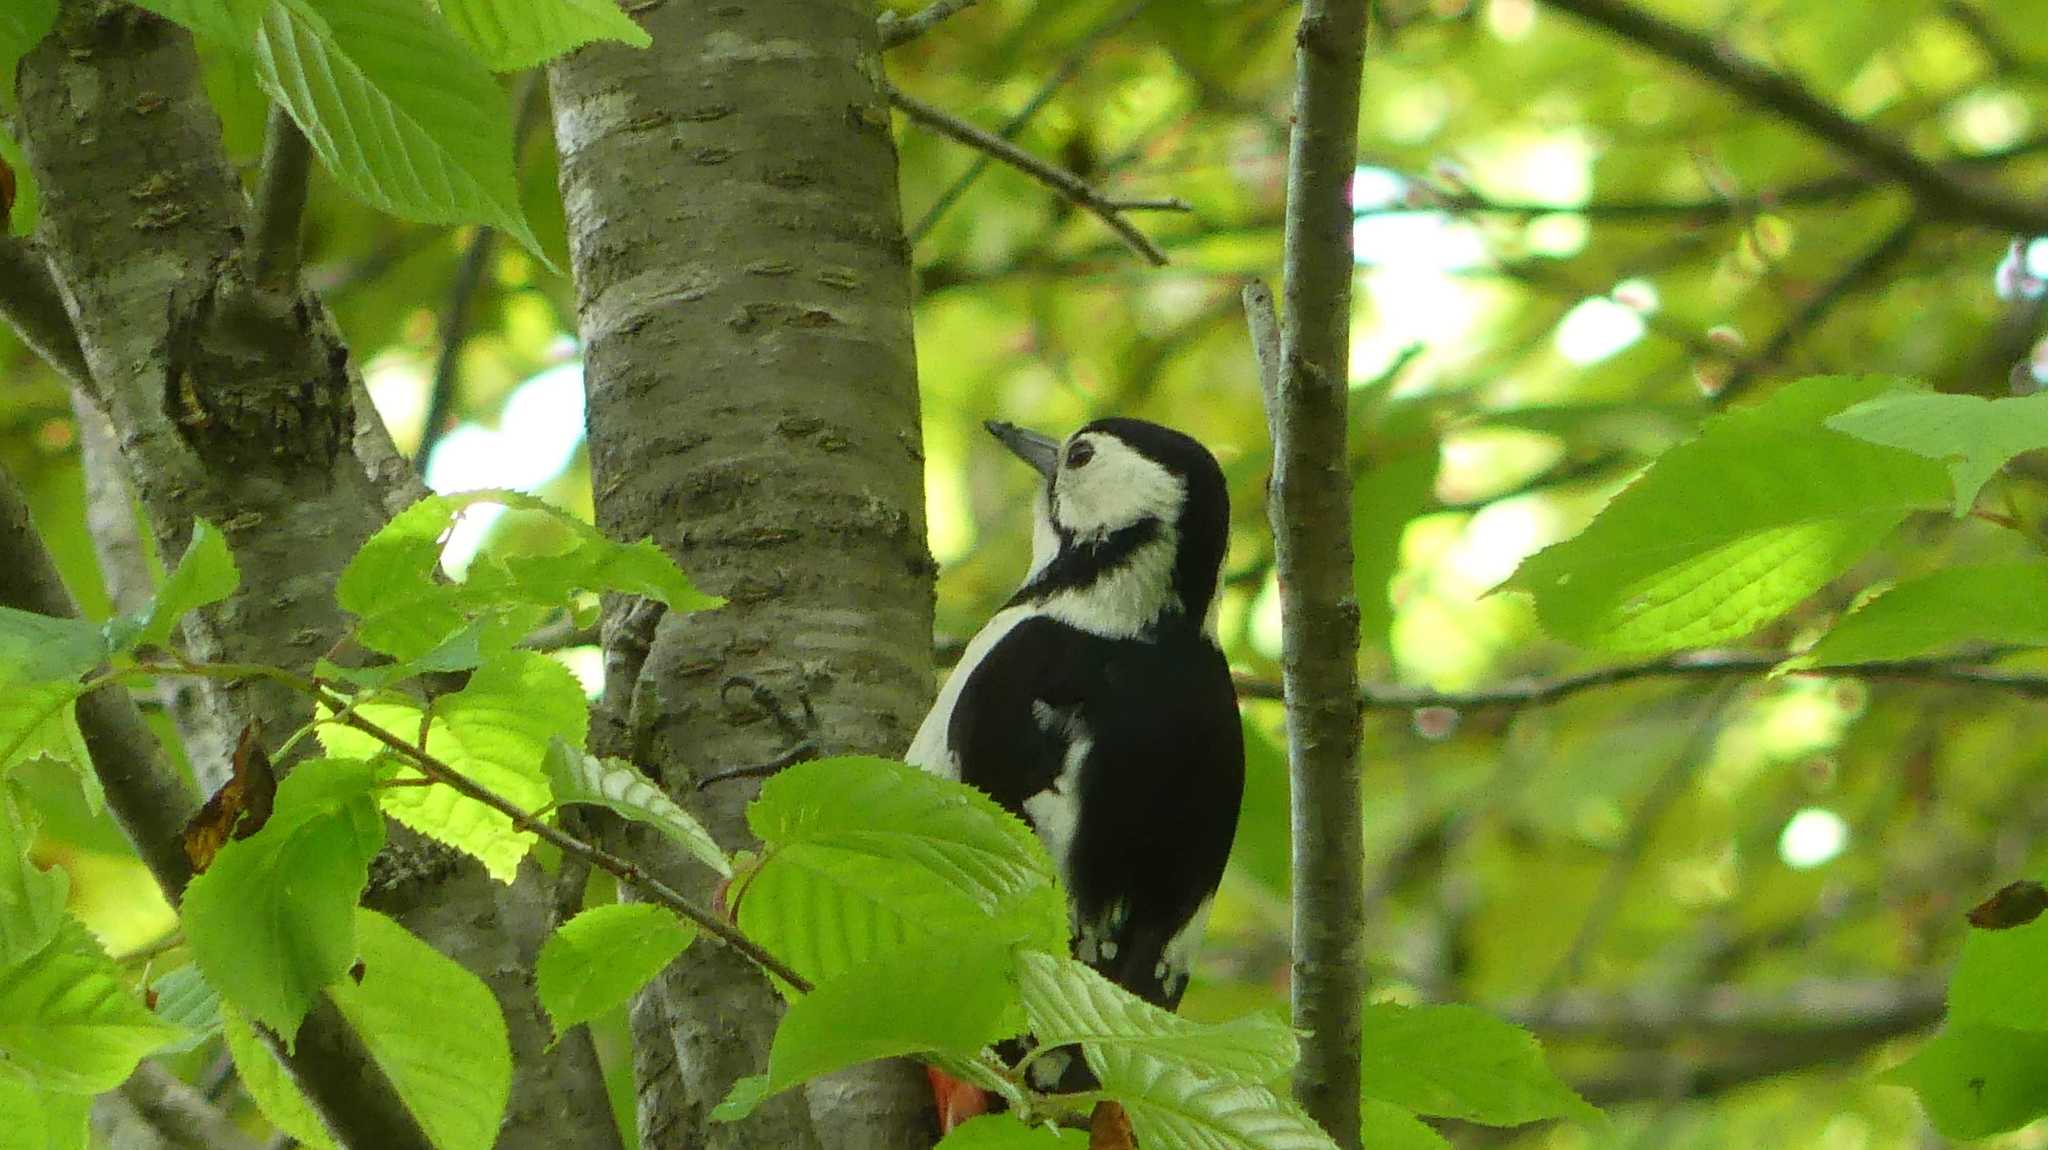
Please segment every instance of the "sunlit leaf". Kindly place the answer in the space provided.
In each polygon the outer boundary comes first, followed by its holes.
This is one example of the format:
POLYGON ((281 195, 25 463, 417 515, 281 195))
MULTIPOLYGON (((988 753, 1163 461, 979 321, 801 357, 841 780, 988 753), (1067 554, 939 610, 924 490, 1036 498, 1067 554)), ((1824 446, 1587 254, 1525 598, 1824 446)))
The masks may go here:
POLYGON ((1711 418, 1696 439, 1670 449, 1613 500, 1584 531, 1525 560, 1508 585, 1532 593, 1543 627, 1561 638, 1610 651, 1648 653, 1733 640, 1783 613, 1835 577, 1892 531, 1912 511, 1942 505, 1947 487, 1938 464, 1904 452, 1873 445, 1823 426, 1829 415, 1902 384, 1887 378, 1815 377, 1787 386, 1758 405, 1711 418))
POLYGON ((1451 1143, 1405 1108, 1373 1099, 1366 1099, 1361 1114, 1363 1144, 1377 1150, 1450 1150, 1451 1143))
POLYGON ((40 1089, 25 1078, 14 1078, 0 1073, 0 1114, 6 1117, 0 1124, 0 1150, 86 1150, 90 1142, 90 1116, 92 1095, 40 1089))
POLYGON ((241 53, 250 52, 268 0, 135 0, 140 6, 181 24, 200 38, 241 53))
POLYGON ((2039 393, 2023 397, 1990 399, 1972 395, 1901 392, 1873 398, 1829 419, 1826 426, 1872 443, 1903 449, 1946 464, 1953 484, 1955 515, 1967 514, 1988 479, 2017 455, 2048 446, 2048 394, 2039 393))
POLYGON ((368 865, 385 841, 384 825, 370 794, 380 774, 371 764, 354 760, 304 761, 279 785, 274 813, 261 833, 225 844, 207 871, 193 879, 183 901, 183 927, 197 964, 226 1002, 287 1038, 293 1035, 321 989, 341 977, 356 958, 355 906, 368 880, 368 865))
POLYGON ((299 1090, 268 1045, 260 1039, 247 1021, 228 1004, 222 1002, 220 1009, 223 1037, 235 1064, 238 1079, 265 1118, 280 1130, 304 1145, 319 1150, 336 1150, 336 1144, 311 1104, 299 1090))
POLYGON ((151 987, 156 1015, 182 1032, 183 1038, 166 1048, 166 1052, 183 1052, 201 1045, 221 1029, 221 1005, 219 993, 209 984, 196 966, 188 965, 172 971, 157 979, 151 987))
POLYGON ((1056 1127, 1027 1125, 1012 1114, 993 1114, 970 1119, 940 1141, 933 1150, 1086 1150, 1087 1140, 1082 1132, 1060 1130, 1056 1127))
POLYGON ((696 927, 664 907, 642 903, 623 903, 590 908, 559 927, 543 945, 535 969, 537 992, 558 1034, 620 1006, 682 953, 696 935, 696 927))
POLYGON ((1177 1064, 1158 1061, 1143 1054, 1117 1048, 1100 1048, 1089 1051, 1089 1061, 1101 1080, 1103 1090, 1123 1105, 1137 1134, 1139 1146, 1168 1146, 1186 1150, 1333 1150, 1336 1145, 1300 1108, 1265 1087, 1245 1082, 1220 1082, 1177 1064))
POLYGON ((134 634, 125 645, 165 647, 179 622, 190 611, 222 601, 234 593, 240 582, 239 570, 221 531, 203 518, 195 520, 187 550, 148 606, 136 616, 134 634))
POLYGON ((357 1031, 438 1150, 490 1150, 497 1142, 499 1126, 510 1094, 512 1062, 507 1029, 495 995, 481 980, 386 917, 364 909, 357 914, 363 977, 341 979, 328 991, 342 1014, 357 1031))
POLYGON ((34 829, 2 783, 0 787, 0 970, 39 952, 55 938, 65 918, 64 909, 70 883, 64 870, 39 868, 28 856, 34 829))
POLYGON ((441 11, 452 27, 472 44, 493 70, 514 71, 539 64, 592 41, 609 39, 645 49, 652 39, 611 0, 442 0, 441 11))
POLYGON ((408 219, 437 224, 474 223, 498 227, 531 250, 538 251, 521 206, 513 160, 512 127, 506 95, 469 47, 417 0, 271 0, 255 43, 256 72, 267 93, 290 114, 336 181, 370 206, 408 219))
POLYGON ((1965 939, 1962 952, 1950 980, 1948 1000, 1949 1024, 1978 1024, 2048 1032, 2048 981, 2041 976, 2048 968, 2048 919, 2036 918, 2027 924, 2003 930, 1971 930, 1965 939))
POLYGON ((1787 668, 1833 666, 1904 660, 1944 652, 1971 643, 2048 645, 2048 563, 2019 562, 1948 568, 1903 582, 1844 617, 1804 655, 1787 662, 1787 668))
POLYGON ((117 968, 75 918, 67 920, 41 950, 0 970, 0 1064, 45 1090, 91 1093, 112 1089, 126 1079, 141 1058, 180 1038, 180 1032, 150 1012, 137 994, 121 982, 117 968))

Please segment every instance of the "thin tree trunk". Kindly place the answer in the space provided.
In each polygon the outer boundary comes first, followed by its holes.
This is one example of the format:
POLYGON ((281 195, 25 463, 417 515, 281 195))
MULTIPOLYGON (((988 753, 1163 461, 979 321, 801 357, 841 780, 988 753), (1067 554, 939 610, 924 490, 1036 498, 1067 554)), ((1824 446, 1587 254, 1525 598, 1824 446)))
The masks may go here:
MULTIPOLYGON (((68 299, 86 364, 127 466, 127 476, 163 555, 181 554, 198 516, 221 527, 243 576, 238 594, 186 624, 186 644, 198 658, 307 668, 345 633, 347 621, 332 599, 337 576, 360 544, 386 520, 384 497, 394 484, 376 482, 356 452, 361 426, 348 356, 317 300, 293 288, 275 292, 253 284, 244 269, 249 212, 198 79, 198 60, 184 31, 126 4, 64 0, 56 30, 22 61, 17 82, 25 147, 43 195, 42 235, 52 271, 68 299)), ((394 833, 394 848, 381 860, 372 899, 491 984, 500 997, 514 1042, 515 1093, 500 1146, 614 1148, 619 1145, 588 1036, 577 1033, 548 1053, 546 1028, 527 976, 548 906, 533 876, 507 891, 484 881, 478 867, 410 835, 394 833)), ((322 1004, 308 1020, 293 1066, 331 1126, 361 1150, 426 1145, 425 1138, 332 1008, 322 1004)), ((216 730, 231 733, 258 719, 273 742, 287 737, 310 713, 305 701, 272 684, 209 685, 203 696, 216 730)), ((220 765, 196 763, 203 781, 220 765)))
POLYGON ((1368 0, 1304 0, 1297 40, 1297 73, 1285 240, 1285 308, 1276 360, 1267 352, 1266 401, 1274 448, 1270 506, 1283 611, 1283 662, 1293 791, 1293 1010, 1295 1026, 1307 1034, 1295 1079, 1296 1097, 1343 1148, 1360 1147, 1360 1023, 1364 988, 1364 867, 1359 749, 1361 715, 1356 668, 1360 618, 1353 583, 1350 471, 1346 460, 1350 291, 1353 272, 1349 186, 1353 176, 1368 0))
MULTIPOLYGON (((655 43, 649 52, 594 46, 551 65, 561 175, 587 360, 591 454, 598 520, 616 538, 652 535, 728 607, 661 623, 634 688, 626 732, 635 760, 703 815, 728 847, 747 840, 741 811, 757 785, 733 781, 696 794, 695 776, 773 757, 791 742, 747 691, 722 690, 735 675, 749 677, 798 714, 806 697, 815 706, 825 751, 901 752, 930 698, 931 563, 925 550, 918 403, 910 322, 910 278, 872 4, 862 0, 759 0, 750 4, 666 3, 639 12, 655 43)), ((695 947, 641 995, 633 1010, 640 1123, 647 1147, 897 1148, 929 1144, 932 1117, 920 1074, 902 1064, 866 1069, 770 1103, 743 1125, 709 1123, 708 1112, 738 1077, 762 1071, 780 1003, 760 976, 719 948, 695 947)), ((675 859, 664 876, 696 896, 709 896, 714 875, 675 859)))

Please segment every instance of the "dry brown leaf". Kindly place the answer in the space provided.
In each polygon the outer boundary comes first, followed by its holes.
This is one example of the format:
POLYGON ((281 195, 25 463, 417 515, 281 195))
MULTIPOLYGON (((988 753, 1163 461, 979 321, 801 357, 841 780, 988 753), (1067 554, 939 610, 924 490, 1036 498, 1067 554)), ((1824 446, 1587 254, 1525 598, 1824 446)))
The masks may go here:
POLYGON ((2011 929, 2031 923, 2048 910, 2048 887, 2032 880, 2020 880, 2008 884, 1971 909, 1966 916, 1971 925, 1984 930, 2011 929))
POLYGON ((233 754, 231 779, 221 787, 187 823, 182 834, 183 847, 196 872, 204 873, 228 838, 245 839, 260 829, 272 814, 277 785, 271 762, 261 744, 260 726, 253 721, 243 730, 233 754))
POLYGON ((1089 1150, 1136 1150, 1137 1143, 1128 1115, 1118 1102, 1111 1100, 1104 1100, 1097 1103, 1091 1116, 1089 1150))

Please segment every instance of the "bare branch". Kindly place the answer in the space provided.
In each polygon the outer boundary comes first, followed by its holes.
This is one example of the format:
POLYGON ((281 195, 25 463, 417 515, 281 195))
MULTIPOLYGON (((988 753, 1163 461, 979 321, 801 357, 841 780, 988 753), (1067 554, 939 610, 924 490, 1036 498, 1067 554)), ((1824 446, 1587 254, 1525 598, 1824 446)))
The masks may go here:
POLYGON ((922 36, 940 23, 977 4, 980 0, 934 0, 927 7, 907 17, 898 17, 894 12, 884 12, 877 20, 881 44, 884 49, 894 48, 922 36))
MULTIPOLYGON (((996 133, 1003 140, 1012 140, 1051 100, 1054 95, 1072 78, 1100 42, 1132 21, 1145 9, 1151 0, 1138 1, 1105 18, 1071 48, 1059 65, 1048 74, 1032 97, 1003 123, 996 133)), ((985 172, 993 161, 993 156, 984 152, 936 198, 906 234, 913 245, 925 237, 985 172)), ((1117 203, 1119 210, 1140 210, 1145 201, 1117 203)), ((1182 205, 1161 210, 1190 210, 1182 205)), ((1180 204, 1175 200, 1166 203, 1180 204)))
POLYGON ((51 273, 38 251, 27 241, 18 237, 0 235, 0 316, 33 352, 57 370, 74 388, 90 388, 90 374, 75 331, 51 273))
POLYGON ((892 87, 888 89, 890 101, 909 118, 960 143, 981 150, 1047 185, 1076 205, 1097 216, 1134 250, 1155 266, 1165 266, 1168 258, 1155 244, 1124 217, 1122 208, 1072 173, 1041 160, 1004 139, 892 87))
POLYGON ((1293 1091, 1303 1106, 1345 1150, 1360 1147, 1361 1013, 1365 987, 1363 956, 1365 878, 1357 668, 1360 616, 1354 592, 1351 529, 1352 474, 1348 464, 1349 330, 1353 261, 1351 196, 1369 0, 1303 0, 1296 40, 1296 79, 1287 191, 1282 322, 1276 363, 1264 291, 1247 291, 1274 454, 1268 505, 1281 601, 1293 826, 1292 979, 1293 1023, 1306 1037, 1293 1091))
POLYGON ((202 1094, 153 1061, 143 1061, 119 1091, 138 1113, 175 1145, 196 1150, 261 1150, 261 1144, 244 1132, 202 1094))
POLYGON ((290 292, 296 287, 301 252, 301 228, 311 170, 311 148, 296 124, 281 107, 273 106, 267 122, 264 151, 254 199, 254 224, 247 252, 251 281, 260 289, 290 292))
MULTIPOLYGON (((1644 679, 1762 675, 1773 672, 1795 652, 1688 652, 1546 679, 1525 679, 1478 691, 1448 692, 1390 684, 1363 684, 1359 695, 1363 708, 1377 711, 1409 711, 1428 708, 1468 711, 1549 705, 1582 692, 1644 679)), ((2048 675, 2012 672, 1981 665, 1982 652, 1950 659, 1931 658, 1815 669, 1801 674, 1880 681, 1919 682, 2003 691, 2031 698, 2048 698, 2048 675)), ((1274 700, 1284 698, 1283 685, 1272 680, 1243 676, 1236 681, 1239 697, 1274 700)))
POLYGON ((1909 189, 1927 214, 1973 222, 2005 231, 2030 235, 2048 232, 2048 203, 2015 198, 1991 186, 1968 181, 1918 156, 1903 143, 1849 116, 1817 95, 1796 78, 1740 55, 1731 47, 1620 0, 1543 0, 1545 4, 1576 16, 1678 64, 1801 127, 1855 161, 1909 189))
POLYGON ((1910 250, 1918 225, 1918 218, 1909 216, 1880 242, 1841 271, 1804 302, 1784 323, 1758 355, 1739 361, 1725 383, 1712 396, 1717 403, 1725 403, 1747 389, 1764 371, 1781 364, 1797 343, 1818 328, 1838 306, 1860 290, 1872 284, 1903 259, 1910 250))

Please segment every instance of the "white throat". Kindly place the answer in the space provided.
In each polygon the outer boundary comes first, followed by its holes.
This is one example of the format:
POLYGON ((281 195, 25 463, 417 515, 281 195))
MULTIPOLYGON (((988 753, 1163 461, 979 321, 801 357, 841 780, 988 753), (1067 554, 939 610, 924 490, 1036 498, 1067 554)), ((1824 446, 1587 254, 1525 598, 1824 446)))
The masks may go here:
MULTIPOLYGON (((1133 638, 1147 631, 1164 613, 1181 611, 1173 581, 1178 536, 1170 526, 1162 526, 1152 539, 1141 545, 1117 568, 1103 573, 1086 586, 1061 590, 1034 604, 1032 610, 1084 631, 1108 638, 1133 638)), ((1034 554, 1034 575, 1039 565, 1034 554)))

